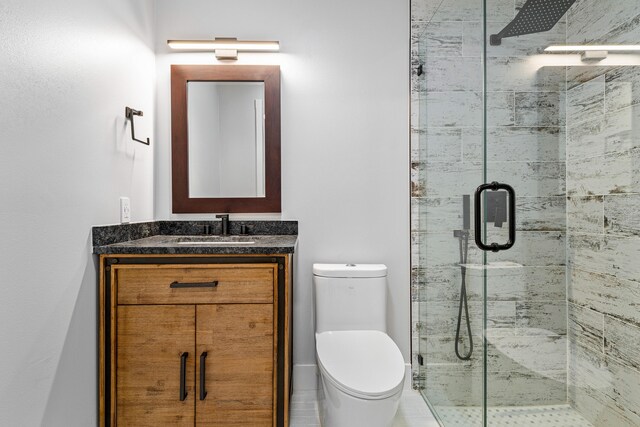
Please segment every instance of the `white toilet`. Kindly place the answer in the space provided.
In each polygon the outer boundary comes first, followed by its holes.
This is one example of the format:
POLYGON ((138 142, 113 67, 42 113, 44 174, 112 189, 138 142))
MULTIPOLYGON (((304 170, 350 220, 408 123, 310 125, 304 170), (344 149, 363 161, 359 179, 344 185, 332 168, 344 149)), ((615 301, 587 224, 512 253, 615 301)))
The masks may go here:
POLYGON ((378 264, 313 264, 315 296, 316 333, 316 357, 321 377, 319 394, 320 418, 323 427, 392 427, 404 384, 405 368, 403 357, 396 344, 386 333, 386 266, 378 264))

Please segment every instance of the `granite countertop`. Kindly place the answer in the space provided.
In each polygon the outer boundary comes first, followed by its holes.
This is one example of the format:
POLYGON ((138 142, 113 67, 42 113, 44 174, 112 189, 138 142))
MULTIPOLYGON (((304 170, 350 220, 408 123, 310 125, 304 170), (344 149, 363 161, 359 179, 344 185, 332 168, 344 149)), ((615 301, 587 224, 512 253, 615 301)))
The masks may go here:
POLYGON ((236 235, 202 234, 203 225, 211 225, 216 233, 216 222, 196 221, 159 221, 143 223, 93 227, 93 254, 281 254, 294 253, 297 241, 297 221, 246 221, 237 223, 246 225, 252 233, 247 235, 236 235))

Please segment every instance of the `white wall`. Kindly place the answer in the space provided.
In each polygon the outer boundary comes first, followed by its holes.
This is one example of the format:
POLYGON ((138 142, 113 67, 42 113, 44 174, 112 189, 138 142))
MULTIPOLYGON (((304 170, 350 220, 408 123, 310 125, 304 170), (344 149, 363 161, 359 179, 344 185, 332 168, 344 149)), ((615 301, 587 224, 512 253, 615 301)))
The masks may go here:
POLYGON ((114 223, 119 220, 118 196, 131 196, 133 221, 146 220, 153 218, 154 82, 153 25, 154 3, 150 0, 51 0, 43 1, 3 0, 0 9, 0 224, 0 426, 92 426, 97 422, 96 311, 96 277, 94 261, 90 253, 90 227, 95 224, 114 223), (143 110, 145 114, 136 124, 141 137, 151 137, 151 147, 131 142, 124 118, 125 105, 143 110))
POLYGON ((157 0, 157 65, 156 190, 155 211, 157 219, 200 218, 204 215, 175 215, 171 213, 170 154, 170 63, 217 64, 212 53, 171 53, 166 46, 166 39, 202 39, 214 36, 233 36, 242 39, 277 40, 281 41, 281 54, 241 54, 238 64, 280 64, 282 73, 282 218, 299 220, 299 242, 295 274, 294 307, 294 364, 315 364, 311 265, 315 262, 386 263, 389 268, 390 302, 390 332, 408 362, 410 345, 409 306, 409 112, 409 1, 395 2, 380 0, 322 1, 250 0, 220 3, 203 0, 157 0))

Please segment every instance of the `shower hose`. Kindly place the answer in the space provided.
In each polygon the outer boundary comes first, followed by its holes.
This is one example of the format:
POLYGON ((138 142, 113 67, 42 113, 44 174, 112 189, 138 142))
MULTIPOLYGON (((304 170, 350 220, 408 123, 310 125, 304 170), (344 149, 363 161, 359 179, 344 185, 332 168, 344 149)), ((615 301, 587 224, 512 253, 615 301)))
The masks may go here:
POLYGON ((466 268, 468 252, 469 234, 468 230, 459 231, 458 237, 459 239, 460 265, 461 271, 461 285, 459 307, 456 332, 455 341, 455 352, 457 357, 461 360, 470 360, 473 350, 473 343, 470 322, 468 306, 466 286, 466 268), (460 341, 460 334, 463 310, 465 315, 466 325, 469 343, 469 351, 465 354, 461 354, 459 349, 460 341))

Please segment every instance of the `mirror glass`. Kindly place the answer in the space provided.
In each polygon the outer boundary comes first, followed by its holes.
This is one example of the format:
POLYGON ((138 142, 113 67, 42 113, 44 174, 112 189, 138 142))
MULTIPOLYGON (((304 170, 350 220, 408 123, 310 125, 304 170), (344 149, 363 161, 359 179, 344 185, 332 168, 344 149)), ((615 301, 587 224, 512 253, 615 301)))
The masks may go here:
POLYGON ((264 82, 189 81, 187 85, 189 198, 248 198, 265 196, 265 131, 264 99, 265 89, 264 82))

